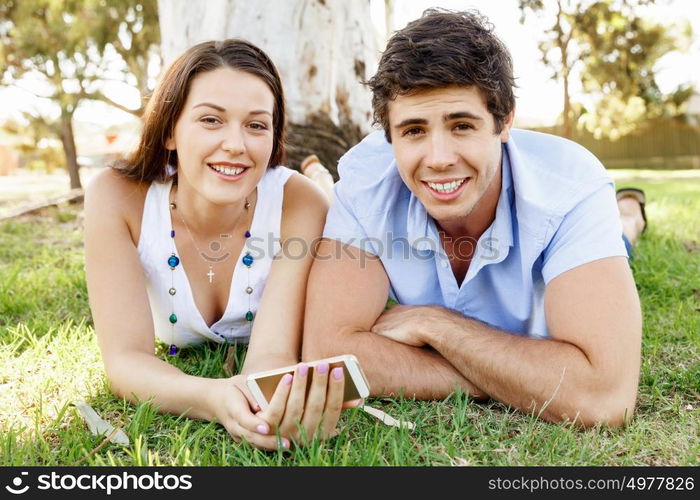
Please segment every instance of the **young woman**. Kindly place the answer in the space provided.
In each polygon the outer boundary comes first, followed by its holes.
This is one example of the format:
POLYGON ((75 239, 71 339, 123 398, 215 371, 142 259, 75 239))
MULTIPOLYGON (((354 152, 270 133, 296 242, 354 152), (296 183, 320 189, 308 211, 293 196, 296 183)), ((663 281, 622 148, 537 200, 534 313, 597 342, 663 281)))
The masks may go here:
POLYGON ((343 370, 322 365, 311 373, 303 363, 280 383, 268 409, 261 413, 245 386, 245 374, 298 363, 307 276, 312 259, 312 244, 321 234, 328 204, 322 192, 308 179, 280 165, 284 154, 285 109, 281 81, 272 61, 258 48, 240 39, 198 44, 179 57, 164 74, 147 107, 140 143, 134 154, 118 166, 100 173, 88 188, 85 200, 86 219, 85 240, 87 281, 95 328, 112 392, 133 401, 152 398, 161 411, 222 423, 236 441, 245 440, 262 449, 272 449, 302 440, 302 436, 332 437, 343 402, 343 370), (188 375, 154 355, 156 336, 170 346, 170 355, 191 343, 250 341, 242 374, 228 379, 211 379, 188 375), (277 442, 276 428, 284 439, 277 442), (313 377, 307 394, 308 377, 313 377))

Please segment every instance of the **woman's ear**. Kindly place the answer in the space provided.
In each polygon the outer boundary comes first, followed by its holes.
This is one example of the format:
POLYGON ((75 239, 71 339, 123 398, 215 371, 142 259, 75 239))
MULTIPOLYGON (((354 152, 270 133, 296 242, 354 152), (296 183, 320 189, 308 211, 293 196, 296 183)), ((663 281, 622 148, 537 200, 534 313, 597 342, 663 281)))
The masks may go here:
POLYGON ((176 150, 176 146, 174 138, 171 136, 166 140, 165 144, 165 148, 172 151, 176 150))

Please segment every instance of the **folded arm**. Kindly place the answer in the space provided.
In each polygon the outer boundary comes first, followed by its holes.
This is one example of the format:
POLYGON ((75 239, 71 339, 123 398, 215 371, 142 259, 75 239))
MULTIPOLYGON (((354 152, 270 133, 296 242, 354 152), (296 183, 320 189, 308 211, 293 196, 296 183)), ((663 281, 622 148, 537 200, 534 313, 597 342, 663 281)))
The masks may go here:
POLYGON ((484 397, 483 393, 440 354, 429 348, 415 347, 396 342, 371 332, 372 326, 384 310, 388 298, 389 281, 381 262, 374 256, 355 247, 343 244, 335 240, 323 240, 320 245, 309 277, 302 357, 309 360, 349 353, 356 355, 369 381, 372 396, 394 395, 402 393, 407 397, 415 397, 419 399, 434 399, 443 398, 452 393, 458 387, 476 397, 484 397))
POLYGON ((466 377, 482 388, 492 397, 526 412, 532 412, 550 421, 574 420, 586 426, 604 422, 610 425, 621 425, 632 416, 636 397, 640 363, 641 315, 637 293, 626 259, 622 257, 610 257, 574 268, 551 280, 545 291, 545 313, 551 339, 519 337, 490 327, 453 311, 435 307, 396 308, 382 317, 374 328, 377 333, 407 344, 432 346, 466 377))

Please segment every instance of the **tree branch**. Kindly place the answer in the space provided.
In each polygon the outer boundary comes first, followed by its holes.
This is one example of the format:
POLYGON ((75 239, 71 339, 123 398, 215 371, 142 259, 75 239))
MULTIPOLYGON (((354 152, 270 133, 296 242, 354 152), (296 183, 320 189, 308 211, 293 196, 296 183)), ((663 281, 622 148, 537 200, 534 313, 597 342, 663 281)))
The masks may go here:
POLYGON ((94 91, 92 92, 83 92, 82 96, 88 99, 100 101, 104 102, 111 106, 140 118, 143 113, 143 105, 137 109, 131 109, 113 100, 100 91, 94 91))

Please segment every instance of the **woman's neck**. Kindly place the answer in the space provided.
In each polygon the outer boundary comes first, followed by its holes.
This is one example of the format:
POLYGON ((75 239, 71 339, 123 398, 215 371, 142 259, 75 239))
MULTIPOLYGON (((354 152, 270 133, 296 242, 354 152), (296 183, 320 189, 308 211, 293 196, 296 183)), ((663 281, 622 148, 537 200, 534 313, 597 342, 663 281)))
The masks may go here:
POLYGON ((253 206, 257 195, 257 189, 245 199, 238 200, 225 204, 215 204, 203 197, 197 192, 187 185, 182 185, 174 185, 171 191, 170 201, 176 203, 179 216, 183 218, 190 231, 201 236, 217 235, 225 233, 231 233, 246 219, 246 215, 253 206), (246 203, 250 203, 249 209, 246 209, 246 203))

